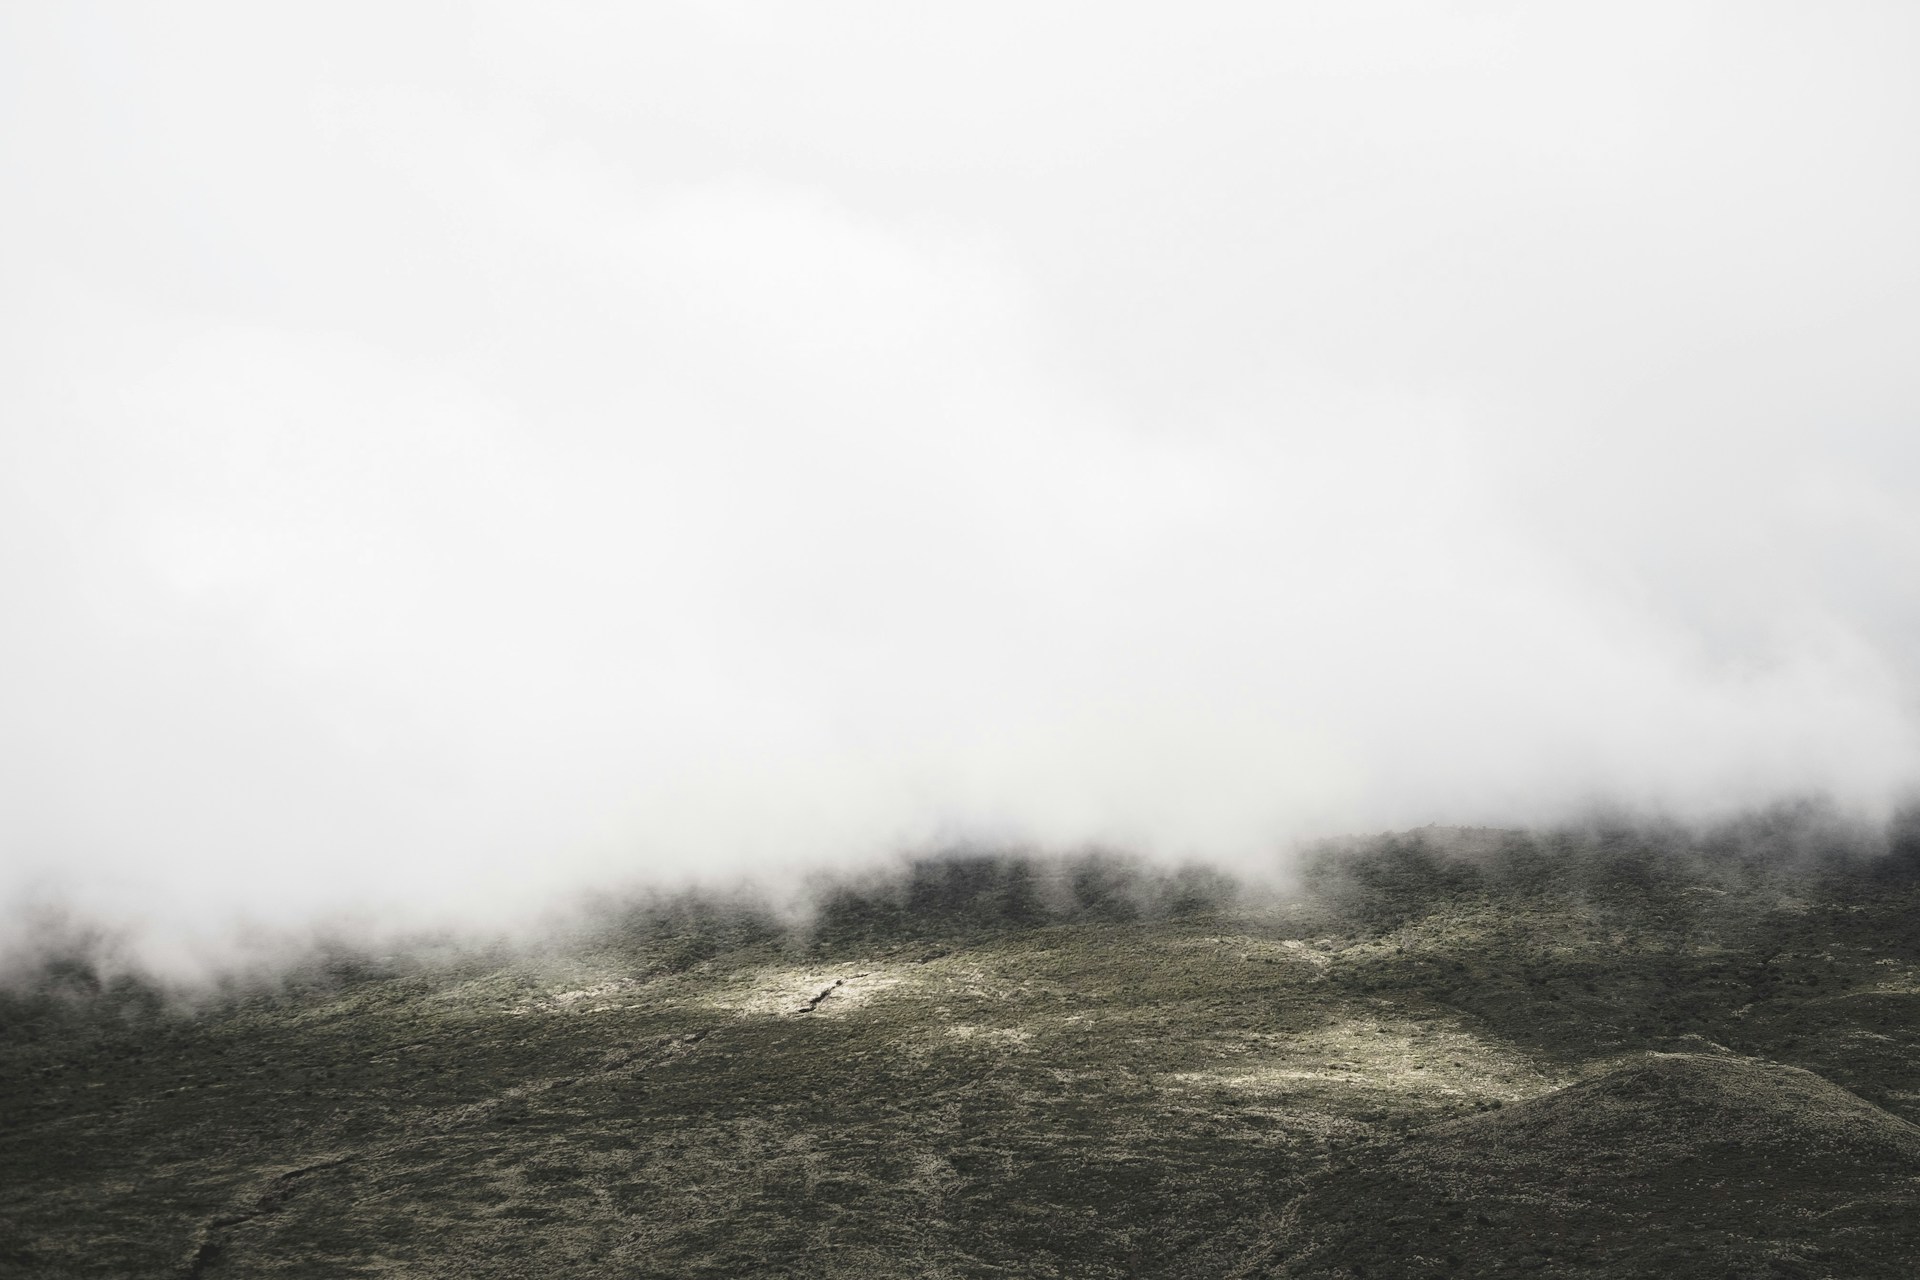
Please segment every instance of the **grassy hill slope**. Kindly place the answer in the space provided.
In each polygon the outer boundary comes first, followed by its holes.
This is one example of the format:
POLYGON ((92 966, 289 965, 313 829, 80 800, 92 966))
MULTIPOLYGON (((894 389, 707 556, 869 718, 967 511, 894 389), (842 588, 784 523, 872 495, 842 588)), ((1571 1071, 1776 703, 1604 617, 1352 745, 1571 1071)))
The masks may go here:
POLYGON ((1430 831, 1326 851, 1290 899, 1236 898, 1216 876, 1150 876, 1109 860, 934 859, 877 884, 840 886, 807 930, 786 929, 749 910, 682 900, 633 908, 546 950, 411 957, 324 956, 270 986, 236 987, 183 1008, 133 980, 107 981, 80 956, 53 957, 0 1005, 0 1270, 23 1276, 1373 1276, 1438 1274, 1857 1276, 1912 1273, 1913 1121, 1920 1120, 1920 889, 1901 856, 1786 858, 1763 842, 1688 843, 1641 831, 1530 835, 1430 831))

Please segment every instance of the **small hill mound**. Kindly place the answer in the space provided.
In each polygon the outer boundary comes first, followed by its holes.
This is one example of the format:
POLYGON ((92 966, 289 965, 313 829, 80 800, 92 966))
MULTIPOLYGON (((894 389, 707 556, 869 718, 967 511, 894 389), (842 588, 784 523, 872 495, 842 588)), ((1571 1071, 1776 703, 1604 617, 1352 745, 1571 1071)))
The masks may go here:
POLYGON ((1507 1274, 1572 1277, 1689 1276, 1759 1280, 1865 1279, 1920 1275, 1920 1129, 1810 1072, 1727 1055, 1657 1055, 1526 1103, 1435 1126, 1394 1147, 1370 1147, 1317 1178, 1291 1205, 1263 1273, 1275 1277, 1410 1277, 1507 1274))

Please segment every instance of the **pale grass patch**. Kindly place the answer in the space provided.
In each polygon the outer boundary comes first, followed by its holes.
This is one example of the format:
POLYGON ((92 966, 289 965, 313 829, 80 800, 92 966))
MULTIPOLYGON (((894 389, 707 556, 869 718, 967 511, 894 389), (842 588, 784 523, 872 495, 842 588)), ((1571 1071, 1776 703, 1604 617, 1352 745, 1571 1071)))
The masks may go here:
POLYGON ((1226 949, 1236 960, 1257 962, 1285 960, 1310 965, 1315 971, 1324 970, 1332 964, 1336 945, 1330 938, 1307 941, 1296 939, 1277 940, 1243 935, 1221 935, 1195 939, 1187 945, 1226 949))
POLYGON ((772 1016, 843 1017, 866 1004, 883 991, 922 984, 920 979, 908 967, 876 961, 859 961, 829 968, 761 968, 732 975, 696 1001, 705 1007, 742 1016, 772 1016))
POLYGON ((958 1024, 946 1027, 946 1034, 952 1038, 971 1043, 1001 1047, 1011 1050, 1022 1050, 1028 1047, 1033 1038, 1033 1031, 1023 1027, 996 1028, 965 1024, 958 1024))
POLYGON ((1207 1070, 1174 1073, 1165 1078, 1178 1087, 1227 1089, 1254 1095, 1314 1093, 1336 1088, 1346 1096, 1373 1094, 1385 1101, 1427 1096, 1486 1102, 1517 1102, 1555 1089, 1566 1083, 1540 1070, 1526 1057, 1457 1026, 1392 1017, 1359 1015, 1300 1035, 1266 1037, 1225 1049, 1241 1060, 1207 1070))
POLYGON ((584 987, 557 991, 541 992, 531 996, 507 1010, 510 1015, 519 1016, 547 1013, 595 1013, 612 1011, 626 1006, 621 1002, 645 984, 640 979, 621 977, 584 987))

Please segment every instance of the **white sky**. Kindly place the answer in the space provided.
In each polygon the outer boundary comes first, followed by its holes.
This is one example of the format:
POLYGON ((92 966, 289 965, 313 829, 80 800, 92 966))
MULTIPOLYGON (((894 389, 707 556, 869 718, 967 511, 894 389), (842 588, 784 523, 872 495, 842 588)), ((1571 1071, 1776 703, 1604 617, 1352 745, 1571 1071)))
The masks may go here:
POLYGON ((1259 861, 1301 835, 1430 821, 1535 821, 1598 798, 1699 812, 1817 789, 1873 811, 1920 780, 1920 13, 1909 3, 1533 5, 1459 4, 6 5, 0 20, 0 901, 58 891, 96 912, 287 922, 350 904, 495 915, 593 881, 790 869, 962 834, 1259 861))

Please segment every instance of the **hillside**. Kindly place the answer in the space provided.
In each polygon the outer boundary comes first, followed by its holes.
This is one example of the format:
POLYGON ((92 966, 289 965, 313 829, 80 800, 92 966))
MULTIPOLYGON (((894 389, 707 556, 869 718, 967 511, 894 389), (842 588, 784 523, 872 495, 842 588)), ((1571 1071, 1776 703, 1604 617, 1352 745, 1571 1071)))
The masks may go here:
POLYGON ((1920 1269, 1920 1129, 1807 1071, 1726 1054, 1639 1054, 1599 1076, 1503 1110, 1438 1124, 1401 1143, 1370 1146, 1346 1155, 1291 1207, 1270 1274, 1282 1276, 1411 1276, 1473 1264, 1473 1272, 1528 1271, 1567 1276, 1686 1275, 1905 1277, 1920 1269))
POLYGON ((0 1056, 0 1270, 19 1276, 1406 1276, 1427 1274, 1866 1276, 1912 1274, 1920 1151, 1920 882, 1902 851, 1870 857, 1765 838, 1685 843, 1649 831, 1517 834, 1428 831, 1325 850, 1290 894, 1238 893, 1217 875, 1154 875, 1112 860, 957 856, 827 892, 811 925, 790 928, 748 907, 680 899, 628 905, 542 949, 317 955, 280 977, 181 1000, 74 955, 51 955, 6 998, 0 1056))

